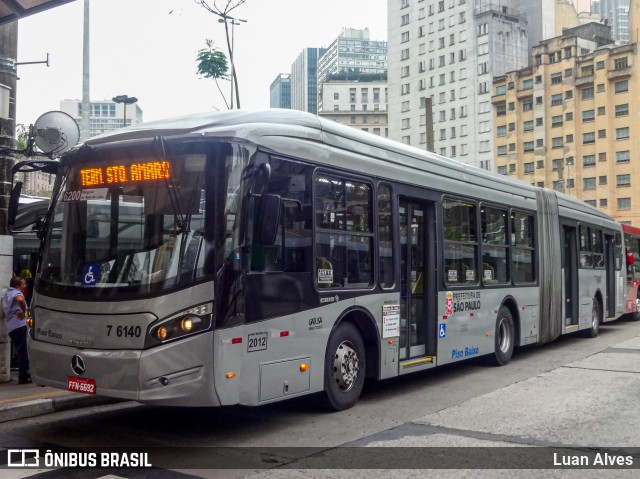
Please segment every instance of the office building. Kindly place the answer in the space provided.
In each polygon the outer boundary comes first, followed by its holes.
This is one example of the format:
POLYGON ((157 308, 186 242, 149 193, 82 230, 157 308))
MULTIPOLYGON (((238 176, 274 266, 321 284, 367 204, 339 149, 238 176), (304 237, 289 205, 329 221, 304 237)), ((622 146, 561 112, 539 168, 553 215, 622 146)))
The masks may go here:
MULTIPOLYGON (((361 79, 365 77, 377 80, 386 79, 387 69, 387 41, 370 41, 369 29, 360 29, 344 28, 338 36, 330 45, 319 59, 317 75, 319 86, 331 79, 348 80, 361 79)), ((318 109, 322 111, 322 95, 319 91, 318 109)))
POLYGON ((270 108, 278 108, 291 109, 291 75, 287 73, 280 73, 271 84, 270 89, 270 108))
POLYGON ((388 1, 388 32, 389 138, 421 148, 427 147, 427 130, 434 131, 435 152, 486 169, 492 169, 493 149, 491 94, 491 83, 494 76, 526 66, 529 60, 527 47, 529 40, 527 21, 522 12, 497 4, 464 0, 442 0, 434 2, 415 0, 388 1), (427 97, 431 97, 433 126, 426 125, 429 116, 426 111, 427 97))
POLYGON ((324 107, 318 114, 324 118, 384 137, 388 137, 387 106, 387 86, 386 81, 377 81, 365 82, 336 80, 322 83, 322 103, 324 107))
POLYGON ((494 110, 496 157, 495 162, 499 173, 527 181, 535 185, 553 188, 583 200, 609 214, 619 221, 639 225, 640 190, 636 187, 640 179, 640 137, 633 133, 640 131, 640 120, 637 116, 640 86, 636 43, 621 46, 603 45, 610 31, 608 26, 594 23, 565 31, 564 35, 540 43, 532 52, 533 65, 495 79, 492 99, 494 110))
POLYGON ((611 27, 611 32, 612 38, 621 44, 627 44, 629 41, 629 0, 601 0, 592 2, 592 6, 591 11, 599 16, 600 20, 611 27))
MULTIPOLYGON (((142 110, 137 103, 126 105, 122 103, 117 103, 111 100, 103 100, 90 103, 90 129, 89 136, 92 137, 109 131, 143 122, 143 114, 142 110)), ((68 114, 75 119, 78 124, 81 124, 82 108, 82 100, 62 100, 60 103, 60 110, 68 114)))
POLYGON ((318 58, 327 50, 323 48, 304 48, 292 65, 291 78, 291 108, 295 110, 306 111, 317 115, 317 100, 318 96, 317 79, 318 58))

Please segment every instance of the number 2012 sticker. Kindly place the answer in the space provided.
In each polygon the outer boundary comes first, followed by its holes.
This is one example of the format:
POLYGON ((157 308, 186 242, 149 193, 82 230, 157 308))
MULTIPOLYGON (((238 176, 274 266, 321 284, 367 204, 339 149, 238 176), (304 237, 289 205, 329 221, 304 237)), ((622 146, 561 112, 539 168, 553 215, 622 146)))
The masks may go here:
POLYGON ((247 352, 251 352, 263 350, 267 350, 267 344, 268 332, 260 332, 258 333, 252 333, 248 335, 248 347, 247 352))

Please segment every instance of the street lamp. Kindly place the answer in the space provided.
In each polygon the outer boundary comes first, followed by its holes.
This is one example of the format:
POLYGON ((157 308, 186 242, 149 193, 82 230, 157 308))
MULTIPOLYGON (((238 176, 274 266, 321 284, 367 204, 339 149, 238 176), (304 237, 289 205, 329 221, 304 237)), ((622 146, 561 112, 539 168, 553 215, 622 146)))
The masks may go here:
POLYGON ((130 97, 126 95, 120 95, 112 98, 112 100, 116 103, 123 103, 124 108, 123 119, 123 127, 126 127, 126 109, 127 105, 133 104, 137 102, 139 100, 135 97, 130 97))
POLYGON ((233 109, 234 83, 237 96, 237 105, 240 109, 239 92, 235 71, 235 67, 233 55, 234 55, 234 29, 235 25, 239 25, 248 21, 245 19, 236 18, 223 14, 214 13, 221 17, 217 22, 225 24, 225 30, 227 34, 227 39, 229 51, 229 57, 231 65, 231 97, 230 101, 231 109, 233 109), (227 22, 231 24, 231 40, 229 44, 227 22))

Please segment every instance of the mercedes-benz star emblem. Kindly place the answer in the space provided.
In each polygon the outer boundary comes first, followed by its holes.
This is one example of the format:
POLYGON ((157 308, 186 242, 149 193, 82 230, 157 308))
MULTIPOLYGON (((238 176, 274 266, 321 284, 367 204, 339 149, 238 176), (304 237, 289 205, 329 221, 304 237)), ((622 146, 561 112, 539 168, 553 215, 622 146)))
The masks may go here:
POLYGON ((86 369, 84 360, 81 356, 77 355, 74 355, 71 360, 71 367, 74 373, 78 375, 82 375, 84 374, 86 369))

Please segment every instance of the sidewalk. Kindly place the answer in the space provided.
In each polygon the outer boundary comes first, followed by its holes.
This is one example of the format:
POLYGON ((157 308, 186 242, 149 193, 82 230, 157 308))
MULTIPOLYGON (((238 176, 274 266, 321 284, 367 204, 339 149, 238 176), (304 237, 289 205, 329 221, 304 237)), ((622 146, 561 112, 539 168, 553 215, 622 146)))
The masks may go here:
POLYGON ((46 387, 41 387, 34 384, 18 384, 17 377, 17 371, 12 370, 12 381, 0 384, 0 423, 14 420, 42 415, 77 408, 114 403, 121 400, 111 398, 77 393, 46 387))

